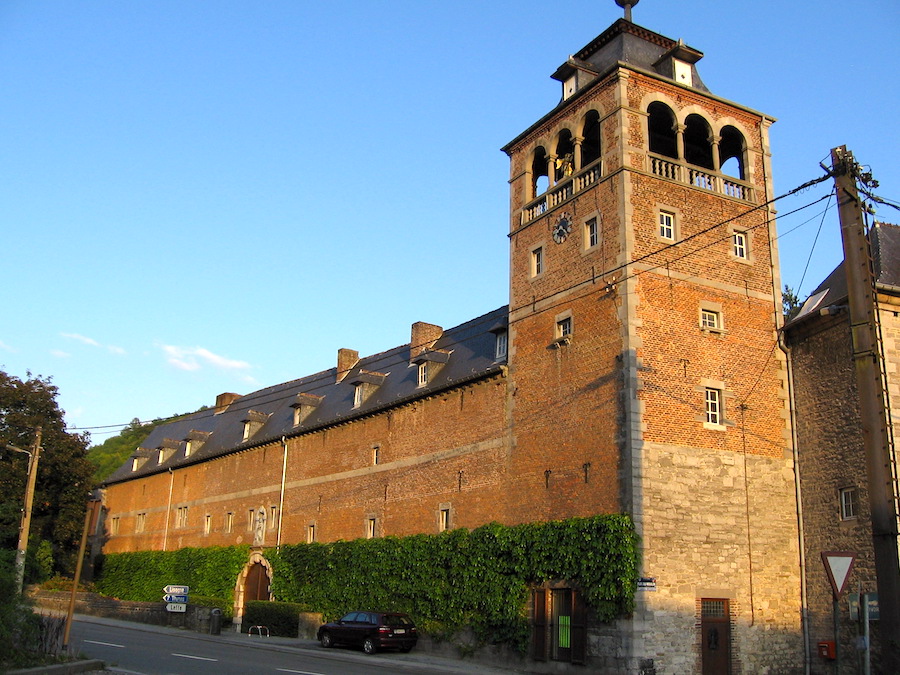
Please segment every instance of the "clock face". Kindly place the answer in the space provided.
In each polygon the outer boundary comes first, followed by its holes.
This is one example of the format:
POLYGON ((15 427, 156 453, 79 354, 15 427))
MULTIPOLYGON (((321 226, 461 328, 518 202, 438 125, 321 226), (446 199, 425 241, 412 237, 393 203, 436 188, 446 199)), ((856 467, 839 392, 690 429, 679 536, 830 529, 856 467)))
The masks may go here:
POLYGON ((555 242, 559 244, 565 240, 571 230, 571 222, 568 214, 562 214, 553 229, 552 235, 555 242))

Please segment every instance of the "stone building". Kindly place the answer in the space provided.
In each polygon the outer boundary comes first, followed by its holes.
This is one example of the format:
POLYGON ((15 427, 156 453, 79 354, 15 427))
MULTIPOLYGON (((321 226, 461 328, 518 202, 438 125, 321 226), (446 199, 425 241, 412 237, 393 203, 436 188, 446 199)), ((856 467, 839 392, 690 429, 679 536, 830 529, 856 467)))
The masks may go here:
MULTIPOLYGON (((250 543, 260 545, 434 532, 496 521, 509 524, 620 512, 631 514, 641 539, 642 581, 633 614, 585 646, 587 663, 595 672, 688 673, 794 672, 802 666, 799 553, 786 361, 776 342, 782 314, 774 223, 768 130, 773 118, 710 93, 697 72, 701 51, 620 19, 554 71, 563 95, 554 108, 502 148, 510 158, 510 304, 448 330, 425 322, 412 325, 410 343, 369 357, 341 348, 335 368, 243 396, 223 394, 212 408, 159 428, 105 484, 107 552, 250 543)), ((267 562, 256 552, 245 570, 239 601, 266 593, 267 562)), ((575 590, 560 588, 540 596, 550 617, 563 613, 575 590)), ((560 649, 552 632, 535 660, 573 660, 576 649, 560 649)))
MULTIPOLYGON (((834 640, 833 595, 821 554, 830 551, 853 552, 856 556, 840 606, 840 660, 845 668, 856 669, 860 655, 856 642, 862 628, 850 611, 850 596, 877 591, 864 446, 849 321, 847 282, 843 262, 814 290, 795 318, 784 327, 785 342, 790 352, 800 478, 809 638, 811 646, 834 640)), ((900 400, 900 250, 900 226, 879 224, 869 233, 877 295, 877 312, 881 329, 891 419, 897 419, 896 401, 900 400)), ((876 673, 880 650, 879 631, 874 622, 870 633, 876 673)), ((830 674, 832 665, 828 660, 813 657, 813 672, 830 674)))

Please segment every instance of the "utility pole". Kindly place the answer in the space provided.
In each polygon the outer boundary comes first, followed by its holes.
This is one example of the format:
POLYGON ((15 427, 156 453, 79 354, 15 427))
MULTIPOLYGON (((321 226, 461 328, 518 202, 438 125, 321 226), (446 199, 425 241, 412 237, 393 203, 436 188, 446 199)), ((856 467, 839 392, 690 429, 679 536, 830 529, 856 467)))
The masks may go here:
POLYGON ((20 528, 20 534, 15 561, 16 585, 17 591, 21 595, 23 589, 25 564, 30 528, 32 509, 38 464, 40 454, 42 430, 39 426, 35 431, 35 437, 31 452, 23 451, 30 455, 29 461, 25 501, 20 528))
POLYGON ((884 384, 884 368, 879 340, 879 318, 877 312, 875 281, 856 183, 860 172, 851 152, 842 146, 832 150, 832 164, 838 203, 847 282, 851 332, 867 470, 868 488, 880 614, 881 673, 900 673, 900 562, 898 558, 898 536, 895 485, 889 414, 890 408, 884 384))

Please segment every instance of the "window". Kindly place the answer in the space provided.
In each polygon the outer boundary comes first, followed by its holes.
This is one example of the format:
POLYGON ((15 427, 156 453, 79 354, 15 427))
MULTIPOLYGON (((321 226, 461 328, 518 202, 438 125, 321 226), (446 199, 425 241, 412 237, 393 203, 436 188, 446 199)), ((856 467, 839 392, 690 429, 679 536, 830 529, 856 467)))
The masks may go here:
POLYGON ((251 434, 251 422, 244 422, 242 438, 242 441, 246 441, 250 438, 251 434))
POLYGON ((590 218, 585 224, 584 234, 585 242, 585 248, 592 248, 598 245, 599 241, 599 232, 597 220, 596 218, 590 218))
POLYGON ((705 329, 715 331, 720 329, 721 325, 720 314, 716 311, 708 309, 701 309, 701 327, 705 329))
POLYGON ((748 236, 747 232, 741 231, 736 231, 732 233, 732 252, 735 257, 743 259, 749 259, 748 236))
POLYGON ((424 361, 418 364, 417 375, 418 386, 425 386, 428 382, 428 361, 424 361))
POLYGON ((377 519, 374 517, 369 517, 366 522, 366 538, 370 539, 376 537, 376 533, 377 519))
POLYGON ((139 533, 145 531, 146 521, 146 513, 138 513, 136 517, 135 526, 135 532, 139 533))
POLYGON ((204 521, 204 534, 209 535, 212 530, 212 516, 206 513, 204 521))
POLYGON ((675 215, 672 213, 664 211, 659 211, 659 225, 658 234, 660 238, 671 241, 675 241, 675 215))
POLYGON ((247 531, 251 533, 254 529, 255 521, 256 517, 256 513, 255 509, 250 509, 248 512, 248 516, 247 531))
POLYGON ((543 247, 537 247, 531 251, 531 276, 534 277, 540 276, 543 272, 544 263, 543 258, 543 247))
POLYGON ((187 505, 183 507, 178 507, 176 511, 175 528, 183 528, 187 526, 188 509, 187 505))
POLYGON ((495 359, 501 359, 507 357, 508 345, 508 332, 504 330, 496 333, 495 350, 495 359))
POLYGON ((354 400, 353 407, 355 408, 360 406, 363 400, 363 383, 358 383, 360 384, 355 385, 354 392, 354 400))
POLYGON ((840 500, 841 520, 853 520, 857 518, 858 510, 858 490, 854 487, 840 489, 840 500))
POLYGON ((307 543, 314 543, 316 540, 316 528, 315 524, 309 524, 307 528, 307 543))
POLYGON ((722 425, 724 419, 722 409, 722 391, 715 388, 705 387, 705 407, 706 423, 718 426, 722 425))
POLYGON ((450 529, 451 519, 451 512, 449 507, 447 508, 441 508, 439 512, 439 531, 445 531, 450 529))
POLYGON ((268 521, 268 529, 272 530, 276 528, 278 508, 277 506, 270 506, 270 510, 268 521))
POLYGON ((565 317, 558 320, 556 326, 556 339, 562 339, 572 335, 572 317, 565 317))
POLYGON ((372 453, 372 464, 377 466, 380 462, 380 446, 376 445, 377 446, 373 446, 372 453))
POLYGON ((225 519, 225 533, 232 533, 234 526, 234 512, 227 512, 225 519))
POLYGON ((189 457, 192 453, 193 447, 192 449, 193 441, 189 439, 185 441, 184 457, 189 457))
POLYGON ((116 535, 119 533, 120 519, 119 517, 113 517, 110 522, 110 535, 116 535))

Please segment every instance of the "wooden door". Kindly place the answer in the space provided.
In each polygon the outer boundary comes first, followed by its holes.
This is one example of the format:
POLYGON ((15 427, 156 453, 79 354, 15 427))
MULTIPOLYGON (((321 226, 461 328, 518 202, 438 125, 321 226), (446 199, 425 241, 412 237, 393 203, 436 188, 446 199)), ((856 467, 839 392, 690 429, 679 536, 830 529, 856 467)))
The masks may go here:
POLYGON ((701 599, 701 637, 702 675, 731 675, 731 629, 729 603, 728 599, 701 599))

